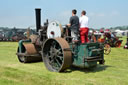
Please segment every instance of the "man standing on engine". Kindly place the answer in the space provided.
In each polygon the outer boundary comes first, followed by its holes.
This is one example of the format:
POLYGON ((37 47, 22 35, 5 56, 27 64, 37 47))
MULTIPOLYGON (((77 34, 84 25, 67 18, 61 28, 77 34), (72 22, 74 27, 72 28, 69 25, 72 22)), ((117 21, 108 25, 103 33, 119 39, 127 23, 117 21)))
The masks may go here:
POLYGON ((88 25, 88 20, 89 20, 87 16, 86 15, 86 11, 83 10, 81 13, 81 16, 79 20, 80 26, 80 35, 81 43, 87 43, 88 41, 88 34, 89 30, 88 25))
POLYGON ((78 41, 79 27, 79 20, 78 16, 76 16, 77 11, 78 10, 74 9, 72 11, 72 17, 71 15, 69 23, 70 24, 67 24, 69 28, 70 26, 71 33, 72 38, 73 36, 73 41, 78 41))

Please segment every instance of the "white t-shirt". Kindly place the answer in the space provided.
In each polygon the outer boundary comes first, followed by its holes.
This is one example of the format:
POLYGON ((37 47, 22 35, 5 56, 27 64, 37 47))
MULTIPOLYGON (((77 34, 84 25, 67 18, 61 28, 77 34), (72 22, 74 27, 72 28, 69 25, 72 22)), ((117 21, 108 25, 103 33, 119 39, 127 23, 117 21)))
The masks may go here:
POLYGON ((87 16, 81 16, 79 20, 80 26, 80 28, 88 27, 88 20, 89 20, 87 16))

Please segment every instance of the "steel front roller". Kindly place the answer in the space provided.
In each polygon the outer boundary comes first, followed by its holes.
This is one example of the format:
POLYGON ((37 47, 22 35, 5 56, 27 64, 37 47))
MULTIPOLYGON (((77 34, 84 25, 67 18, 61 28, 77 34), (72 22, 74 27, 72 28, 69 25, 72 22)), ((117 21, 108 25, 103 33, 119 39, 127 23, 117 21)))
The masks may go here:
POLYGON ((17 54, 17 56, 18 58, 21 63, 26 63, 35 62, 43 60, 42 59, 41 55, 37 53, 35 49, 33 44, 24 44, 20 47, 18 47, 17 54))
POLYGON ((44 44, 42 52, 43 50, 43 60, 47 69, 51 71, 58 72, 64 71, 66 69, 72 64, 72 56, 71 51, 69 45, 65 39, 61 38, 57 38, 53 39, 55 38, 51 38, 47 40, 46 41, 44 44))

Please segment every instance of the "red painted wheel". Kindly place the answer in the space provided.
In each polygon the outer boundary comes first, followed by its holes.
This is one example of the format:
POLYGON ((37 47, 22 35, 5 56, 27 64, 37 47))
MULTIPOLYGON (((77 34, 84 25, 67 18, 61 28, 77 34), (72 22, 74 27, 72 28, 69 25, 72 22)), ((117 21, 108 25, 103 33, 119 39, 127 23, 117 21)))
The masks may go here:
POLYGON ((120 40, 119 42, 118 40, 115 44, 115 47, 119 47, 120 49, 121 44, 120 40))

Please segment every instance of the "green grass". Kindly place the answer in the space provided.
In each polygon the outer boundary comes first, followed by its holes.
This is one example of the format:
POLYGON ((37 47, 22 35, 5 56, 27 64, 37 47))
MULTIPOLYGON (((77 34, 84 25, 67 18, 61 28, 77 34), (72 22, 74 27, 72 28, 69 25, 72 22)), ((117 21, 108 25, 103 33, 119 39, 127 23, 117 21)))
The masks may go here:
POLYGON ((98 65, 96 68, 88 69, 73 68, 69 69, 64 73, 49 72, 45 67, 43 63, 43 62, 36 63, 24 64, 20 63, 17 58, 16 53, 17 48, 18 44, 15 42, 0 42, 0 85, 128 85, 128 50, 124 50, 123 47, 126 42, 126 37, 122 39, 124 40, 124 41, 121 48, 112 48, 112 52, 108 55, 105 55, 105 65, 98 65))

